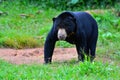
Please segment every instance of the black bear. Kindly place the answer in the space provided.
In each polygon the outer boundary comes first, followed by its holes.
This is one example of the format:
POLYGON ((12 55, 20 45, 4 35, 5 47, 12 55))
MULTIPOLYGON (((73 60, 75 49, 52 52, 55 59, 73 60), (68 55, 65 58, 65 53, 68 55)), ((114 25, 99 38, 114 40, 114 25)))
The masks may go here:
POLYGON ((75 12, 67 11, 65 12, 64 12, 59 15, 55 18, 53 18, 53 24, 52 28, 47 37, 45 42, 44 49, 44 59, 45 63, 51 63, 52 59, 52 57, 56 41, 60 40, 64 40, 72 44, 75 44, 76 45, 76 49, 78 54, 78 60, 83 61, 84 61, 85 57, 84 53, 86 53, 87 56, 91 58, 90 59, 92 62, 95 57, 96 46, 98 35, 98 27, 97 23, 93 17, 88 13, 84 12, 75 12))

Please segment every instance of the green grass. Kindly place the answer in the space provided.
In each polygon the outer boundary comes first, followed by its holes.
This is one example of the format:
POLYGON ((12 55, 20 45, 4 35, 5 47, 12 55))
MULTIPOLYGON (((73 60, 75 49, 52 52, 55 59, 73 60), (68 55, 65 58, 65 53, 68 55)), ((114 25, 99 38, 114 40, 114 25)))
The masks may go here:
POLYGON ((52 26, 52 17, 56 16, 59 12, 60 11, 55 12, 57 11, 53 9, 48 9, 47 11, 43 10, 38 7, 36 7, 33 5, 27 5, 20 4, 19 0, 18 2, 13 2, 10 4, 7 2, 2 3, 4 4, 0 4, 0 11, 4 12, 2 13, 6 13, 9 15, 0 15, 0 46, 3 47, 21 48, 25 48, 38 47, 43 46, 44 43, 43 43, 45 39, 48 32, 52 26), (28 44, 32 42, 33 42, 33 45, 30 45, 28 44), (20 16, 23 15, 25 16, 20 16))
POLYGON ((0 79, 3 80, 26 80, 24 79, 29 80, 118 80, 120 76, 120 75, 117 74, 120 74, 120 67, 117 66, 112 64, 107 64, 109 63, 104 64, 101 62, 96 62, 92 63, 88 62, 80 63, 75 63, 75 61, 71 61, 62 63, 55 63, 48 65, 40 65, 36 64, 32 65, 14 65, 7 63, 3 61, 0 61, 0 79))
MULTIPOLYGON (((28 4, 28 3, 24 1, 23 3, 19 1, 14 1, 10 3, 8 2, 10 1, 6 1, 0 4, 0 11, 7 14, 4 14, 0 15, 0 47, 20 48, 27 48, 42 47, 44 46, 44 42, 46 38, 46 36, 52 26, 52 18, 58 15, 61 11, 56 11, 58 10, 47 8, 49 9, 45 10, 39 6, 34 5, 36 4, 28 4), (24 16, 21 16, 22 15, 24 16), (33 44, 30 44, 31 43, 33 44)), ((97 21, 99 26, 99 38, 98 45, 106 45, 110 43, 112 41, 114 42, 119 40, 120 34, 119 36, 120 30, 120 18, 119 18, 115 15, 114 14, 116 13, 115 10, 111 9, 112 10, 104 10, 103 9, 104 13, 100 14, 98 9, 98 13, 92 12, 92 14, 97 21), (116 41, 113 41, 114 40, 116 41)), ((65 42, 57 42, 57 47, 73 47, 73 45, 71 45, 65 42)), ((118 10, 117 6, 116 7, 118 10)))
MULTIPOLYGON (((53 62, 52 64, 48 65, 40 65, 36 64, 28 65, 16 65, 5 62, 1 60, 0 61, 0 80, 119 80, 120 76, 120 47, 120 17, 117 16, 116 13, 115 9, 117 8, 117 12, 119 8, 116 6, 117 7, 113 9, 103 10, 103 13, 96 12, 92 12, 93 17, 97 20, 99 28, 99 37, 97 45, 97 53, 96 51, 97 57, 98 57, 103 60, 97 60, 97 61, 93 63, 87 62, 81 63, 77 63, 73 60, 65 62, 53 62), (111 61, 108 63, 104 63, 108 61, 104 60, 104 59, 108 59, 111 61)), ((49 9, 45 10, 41 8, 41 6, 36 7, 34 4, 21 3, 18 1, 12 2, 10 3, 6 1, 2 3, 0 3, 0 11, 1 11, 6 14, 4 14, 0 15, 0 47, 11 48, 27 48, 42 47, 44 46, 44 42, 46 38, 47 34, 52 26, 52 18, 58 15, 58 14, 63 11, 59 11, 54 9, 49 9), (25 16, 20 16, 23 15, 25 16)), ((74 47, 74 46, 68 43, 61 41, 56 43, 56 47, 74 47)))

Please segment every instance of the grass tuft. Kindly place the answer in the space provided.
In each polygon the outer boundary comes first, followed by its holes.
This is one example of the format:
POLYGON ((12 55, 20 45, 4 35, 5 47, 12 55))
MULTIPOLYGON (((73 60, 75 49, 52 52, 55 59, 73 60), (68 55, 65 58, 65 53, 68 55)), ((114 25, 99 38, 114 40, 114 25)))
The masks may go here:
POLYGON ((75 79, 80 80, 78 79, 85 80, 89 80, 87 79, 94 80, 98 80, 98 79, 102 80, 106 79, 115 80, 119 79, 120 76, 116 74, 120 74, 120 69, 119 67, 114 65, 115 64, 105 64, 101 62, 96 62, 92 63, 85 61, 83 64, 82 62, 75 64, 73 64, 73 60, 71 65, 71 61, 66 63, 55 63, 47 65, 37 65, 39 64, 33 65, 14 65, 0 60, 0 64, 2 64, 0 70, 0 79, 6 79, 4 80, 11 79, 39 79, 44 80, 48 79, 63 80, 63 79, 68 80, 73 79, 73 80, 75 79))

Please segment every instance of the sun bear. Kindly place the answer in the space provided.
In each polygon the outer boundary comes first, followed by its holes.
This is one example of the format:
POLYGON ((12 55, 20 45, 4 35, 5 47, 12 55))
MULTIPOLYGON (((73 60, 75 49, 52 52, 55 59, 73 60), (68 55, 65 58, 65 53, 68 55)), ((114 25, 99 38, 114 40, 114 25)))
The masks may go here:
POLYGON ((78 55, 78 60, 80 61, 84 61, 85 57, 85 53, 89 58, 90 56, 90 59, 92 62, 95 57, 96 47, 96 45, 98 37, 98 26, 96 21, 89 13, 85 12, 77 12, 65 11, 67 12, 63 12, 55 18, 53 18, 53 25, 46 39, 44 47, 44 59, 45 63, 51 63, 52 59, 52 57, 55 46, 56 41, 63 40, 68 42, 72 44, 75 44, 78 55))

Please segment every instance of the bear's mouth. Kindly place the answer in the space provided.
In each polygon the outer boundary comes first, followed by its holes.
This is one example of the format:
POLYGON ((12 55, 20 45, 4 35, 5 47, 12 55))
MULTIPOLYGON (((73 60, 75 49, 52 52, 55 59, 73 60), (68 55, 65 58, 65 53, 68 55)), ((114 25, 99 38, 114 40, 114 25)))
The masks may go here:
POLYGON ((67 36, 66 30, 63 28, 59 29, 58 28, 58 32, 57 36, 59 40, 65 40, 67 36))

